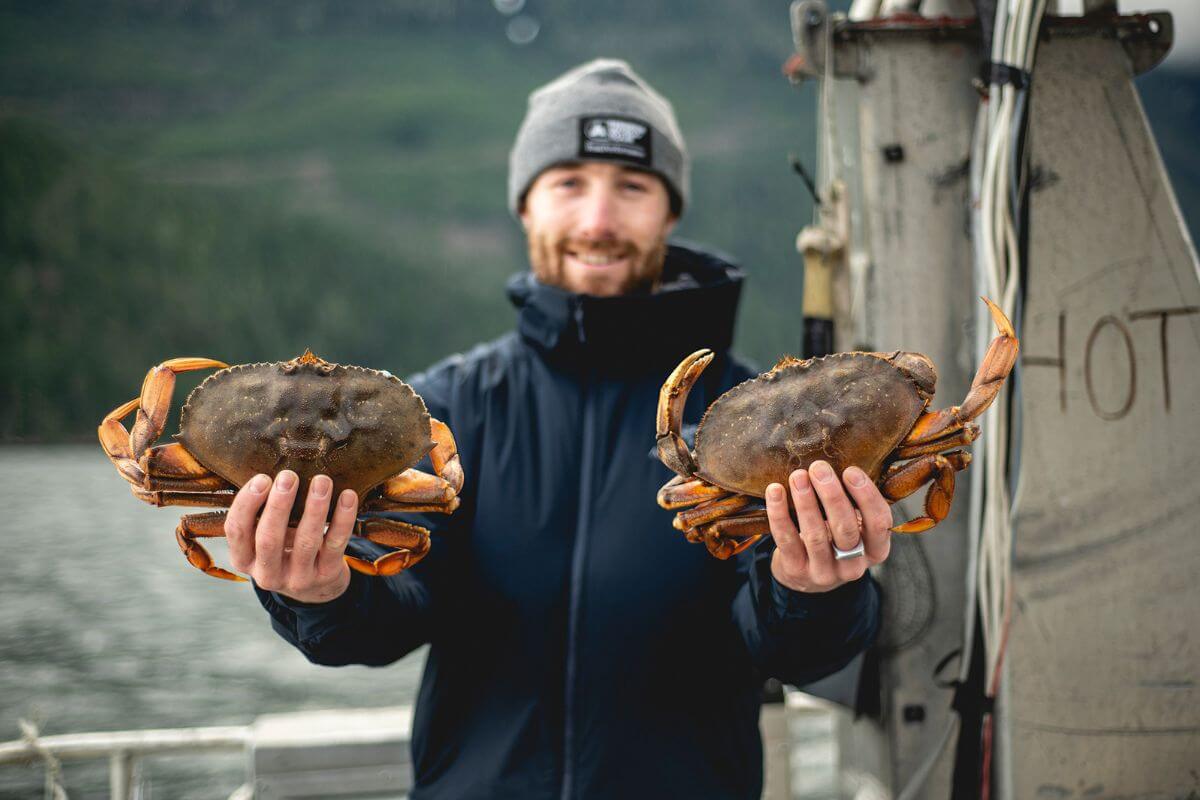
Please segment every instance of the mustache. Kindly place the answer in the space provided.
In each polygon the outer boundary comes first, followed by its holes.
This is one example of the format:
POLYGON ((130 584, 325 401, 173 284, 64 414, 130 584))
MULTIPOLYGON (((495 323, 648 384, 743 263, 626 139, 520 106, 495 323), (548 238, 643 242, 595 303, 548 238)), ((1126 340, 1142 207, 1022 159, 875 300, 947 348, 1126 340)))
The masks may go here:
POLYGON ((612 239, 598 240, 588 240, 568 239, 560 243, 559 252, 565 252, 620 257, 636 255, 639 251, 637 247, 628 241, 612 239))

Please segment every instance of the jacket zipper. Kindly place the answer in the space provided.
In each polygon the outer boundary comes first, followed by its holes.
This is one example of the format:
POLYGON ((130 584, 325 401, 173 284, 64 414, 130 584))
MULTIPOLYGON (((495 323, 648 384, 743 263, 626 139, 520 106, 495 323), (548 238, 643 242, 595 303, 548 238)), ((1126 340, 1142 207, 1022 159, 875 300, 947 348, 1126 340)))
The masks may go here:
POLYGON ((563 767, 560 800, 570 800, 573 794, 573 772, 576 744, 574 735, 575 693, 578 627, 583 586, 583 573, 587 550, 593 477, 593 456, 595 433, 593 396, 589 378, 583 381, 584 399, 579 503, 575 538, 572 553, 569 592, 565 686, 563 767))

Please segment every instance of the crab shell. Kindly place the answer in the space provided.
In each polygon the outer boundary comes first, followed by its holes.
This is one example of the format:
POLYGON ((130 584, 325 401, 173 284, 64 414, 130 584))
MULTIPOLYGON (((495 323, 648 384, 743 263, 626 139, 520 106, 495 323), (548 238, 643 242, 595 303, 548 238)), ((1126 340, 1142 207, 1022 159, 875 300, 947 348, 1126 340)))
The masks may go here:
POLYGON ((736 386, 717 399, 706 412, 697 431, 694 452, 700 478, 727 490, 762 498, 769 483, 786 483, 791 472, 819 459, 826 460, 838 473, 855 464, 877 481, 891 453, 907 435, 933 396, 936 372, 931 362, 922 354, 852 352, 806 360, 784 359, 772 370, 736 386))
MULTIPOLYGON (((421 397, 410 386, 386 372, 327 363, 309 354, 294 361, 230 366, 211 375, 188 396, 181 413, 181 431, 175 437, 205 467, 239 487, 258 473, 273 475, 286 468, 295 471, 300 479, 297 497, 306 497, 307 483, 317 474, 329 475, 334 484, 332 497, 348 487, 360 496, 418 462, 435 446, 431 438, 430 416, 421 397)), ((292 516, 299 517, 299 503, 292 516)))

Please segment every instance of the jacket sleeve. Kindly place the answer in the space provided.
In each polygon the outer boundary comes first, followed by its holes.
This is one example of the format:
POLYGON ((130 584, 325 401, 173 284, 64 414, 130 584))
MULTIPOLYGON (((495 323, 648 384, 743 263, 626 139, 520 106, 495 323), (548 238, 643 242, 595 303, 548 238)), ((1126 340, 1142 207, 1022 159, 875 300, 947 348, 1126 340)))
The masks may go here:
POLYGON ((313 663, 334 666, 357 664, 376 666, 392 663, 429 640, 431 612, 430 596, 423 582, 410 571, 386 578, 370 577, 353 571, 348 590, 335 600, 321 604, 307 604, 255 587, 259 599, 272 618, 272 626, 279 635, 302 652, 313 663))
MULTIPOLYGON (((325 665, 361 664, 375 666, 389 664, 430 641, 434 627, 434 586, 439 563, 446 558, 438 543, 438 531, 451 523, 444 515, 403 515, 386 513, 381 515, 414 521, 431 530, 433 537, 431 551, 419 564, 393 577, 370 577, 352 571, 350 584, 343 595, 325 604, 308 604, 255 587, 259 600, 271 616, 273 628, 279 635, 298 649, 312 662, 325 665)), ((452 381, 453 361, 409 379, 410 385, 423 397, 431 414, 449 424, 447 397, 452 381)), ((377 545, 354 538, 346 550, 371 561, 385 550, 377 545)), ((417 468, 431 469, 426 458, 417 468)))
POLYGON ((880 622, 880 596, 878 586, 869 573, 857 580, 825 593, 810 594, 793 591, 776 582, 769 569, 775 542, 768 540, 740 556, 748 575, 735 598, 733 612, 735 621, 741 631, 752 660, 765 677, 774 677, 786 683, 799 686, 813 682, 842 668, 857 654, 871 645, 877 635, 880 622))

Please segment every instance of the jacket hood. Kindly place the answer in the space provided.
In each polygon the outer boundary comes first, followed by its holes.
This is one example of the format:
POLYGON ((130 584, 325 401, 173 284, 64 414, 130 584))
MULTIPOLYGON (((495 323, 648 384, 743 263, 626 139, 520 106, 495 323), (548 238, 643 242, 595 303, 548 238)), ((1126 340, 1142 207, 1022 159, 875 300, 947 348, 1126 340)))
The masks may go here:
POLYGON ((721 256, 674 243, 668 247, 661 285, 652 293, 599 297, 574 293, 538 282, 529 271, 510 277, 506 293, 518 311, 518 332, 521 338, 553 360, 593 367, 636 368, 672 366, 688 354, 705 346, 720 353, 731 347, 743 272, 721 256))

